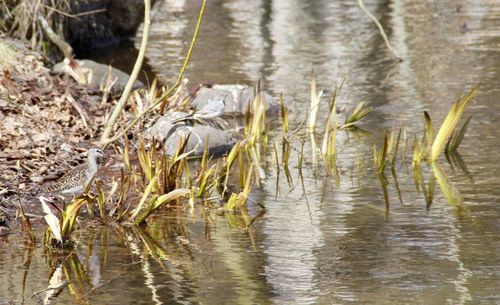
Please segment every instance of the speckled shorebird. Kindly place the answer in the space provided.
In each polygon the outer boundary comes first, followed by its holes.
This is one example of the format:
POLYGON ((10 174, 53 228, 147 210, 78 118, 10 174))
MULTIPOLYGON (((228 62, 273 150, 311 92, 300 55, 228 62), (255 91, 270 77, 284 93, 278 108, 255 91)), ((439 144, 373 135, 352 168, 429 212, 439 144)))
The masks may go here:
POLYGON ((88 185, 97 172, 99 166, 97 160, 99 157, 103 157, 104 155, 103 151, 97 148, 93 148, 87 151, 87 162, 73 168, 52 184, 43 189, 43 193, 51 195, 78 195, 83 192, 83 187, 88 185))

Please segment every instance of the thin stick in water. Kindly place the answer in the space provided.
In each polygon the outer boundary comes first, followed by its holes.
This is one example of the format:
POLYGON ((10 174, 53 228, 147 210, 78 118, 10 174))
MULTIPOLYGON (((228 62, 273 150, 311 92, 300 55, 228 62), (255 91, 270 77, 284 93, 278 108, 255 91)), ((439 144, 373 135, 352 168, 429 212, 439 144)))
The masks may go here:
POLYGON ((380 33, 382 36, 388 49, 393 53, 395 57, 397 57, 400 62, 404 61, 403 60, 397 53, 390 43, 386 34, 382 26, 378 20, 368 11, 364 5, 363 0, 358 0, 358 3, 360 7, 375 23, 379 29, 380 33))

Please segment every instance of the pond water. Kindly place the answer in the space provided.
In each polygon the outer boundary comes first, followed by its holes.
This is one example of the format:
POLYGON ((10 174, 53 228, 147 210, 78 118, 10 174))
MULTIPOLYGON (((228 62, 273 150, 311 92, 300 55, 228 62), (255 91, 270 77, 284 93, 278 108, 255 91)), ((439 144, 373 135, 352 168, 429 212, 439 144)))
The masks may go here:
MULTIPOLYGON (((500 172, 498 131, 500 127, 500 3, 495 0, 417 0, 365 1, 367 8, 381 20, 391 42, 404 61, 398 63, 385 45, 375 25, 359 8, 356 1, 304 1, 296 0, 254 1, 209 1, 197 43, 186 75, 192 83, 252 83, 260 79, 265 90, 276 96, 283 93, 290 112, 292 128, 300 125, 309 106, 311 69, 315 73, 319 86, 329 95, 335 82, 347 78, 338 101, 339 108, 350 109, 364 99, 374 110, 362 123, 365 135, 339 132, 337 139, 338 178, 326 174, 321 166, 313 167, 309 142, 305 142, 302 178, 297 172, 297 153, 292 151, 290 163, 291 183, 287 182, 281 169, 279 180, 270 149, 267 154, 266 181, 252 191, 251 200, 265 204, 266 210, 262 215, 258 206, 249 202, 249 216, 218 216, 199 207, 192 211, 166 211, 144 230, 94 226, 77 232, 78 244, 76 251, 58 258, 40 248, 27 247, 16 233, 0 240, 0 303, 35 304, 336 304, 499 304, 500 297, 500 172), (465 113, 473 116, 459 153, 451 163, 440 158, 440 170, 447 177, 436 182, 429 164, 421 164, 423 185, 416 185, 410 160, 398 162, 393 176, 388 169, 385 190, 374 171, 372 145, 381 142, 384 129, 405 128, 409 139, 422 132, 424 123, 423 111, 427 110, 438 127, 453 101, 481 82, 481 91, 465 113), (55 297, 46 292, 33 296, 58 278, 60 284, 68 279, 72 282, 55 297), (453 195, 442 192, 448 188, 454 189, 453 195), (256 217, 252 225, 246 229, 251 217, 256 217)), ((147 63, 167 84, 176 78, 191 39, 200 5, 198 1, 166 0, 156 2, 147 63)), ((271 130, 270 143, 281 143, 280 129, 271 130)), ((327 112, 326 99, 318 122, 324 122, 327 112)))

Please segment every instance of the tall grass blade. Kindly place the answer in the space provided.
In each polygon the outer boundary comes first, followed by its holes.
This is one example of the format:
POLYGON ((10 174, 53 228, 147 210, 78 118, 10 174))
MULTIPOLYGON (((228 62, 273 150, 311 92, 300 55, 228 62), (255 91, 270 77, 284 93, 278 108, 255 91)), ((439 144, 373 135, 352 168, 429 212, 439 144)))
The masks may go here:
POLYGON ((152 199, 152 204, 150 204, 147 210, 138 217, 134 222, 135 225, 142 223, 149 215, 158 209, 165 204, 173 200, 190 195, 192 190, 185 188, 177 189, 170 192, 166 194, 159 196, 153 200, 152 199))
POLYGON ((432 145, 434 138, 434 131, 432 121, 428 112, 426 111, 424 111, 425 123, 425 138, 427 143, 426 144, 426 153, 430 154, 432 145))
POLYGON ((139 213, 143 208, 146 200, 151 193, 153 189, 157 182, 158 177, 156 174, 149 183, 148 185, 144 191, 140 201, 138 205, 137 205, 132 213, 129 218, 131 222, 132 221, 136 218, 139 213))
POLYGON ((460 130, 458 133, 453 133, 448 142, 445 148, 445 153, 448 153, 456 151, 461 143, 464 137, 468 127, 468 125, 472 117, 473 116, 469 116, 467 120, 465 121, 460 130))
POLYGON ((308 126, 310 133, 314 133, 316 128, 317 116, 319 108, 319 104, 323 94, 323 90, 318 93, 317 94, 316 80, 314 75, 312 71, 311 73, 311 91, 310 104, 309 115, 308 126))
MULTIPOLYGON (((390 162, 391 168, 394 168, 397 155, 398 155, 399 146, 401 134, 401 129, 399 129, 399 130, 394 150, 394 152, 392 152, 392 142, 391 145, 391 149, 390 149, 392 157, 391 158, 390 162)), ((391 133, 391 139, 393 138, 391 133)))
POLYGON ((143 141, 139 138, 139 146, 137 150, 138 157, 140 166, 147 180, 150 181, 153 177, 154 174, 152 164, 151 156, 145 149, 143 141))
POLYGON ((476 85, 469 93, 462 97, 457 100, 452 106, 448 114, 442 124, 432 146, 431 156, 431 160, 437 160, 441 152, 445 146, 448 140, 462 115, 466 107, 478 93, 480 85, 476 85))
POLYGON ((79 211, 83 205, 87 204, 91 199, 87 196, 76 197, 76 199, 70 203, 63 213, 63 220, 62 224, 61 233, 63 239, 67 239, 74 230, 75 222, 77 216, 79 211))
POLYGON ((330 155, 335 152, 330 150, 335 150, 335 146, 333 141, 333 148, 332 146, 331 137, 330 135, 333 128, 335 131, 335 126, 334 117, 336 110, 336 103, 337 89, 335 88, 332 95, 332 101, 330 109, 330 114, 329 114, 325 128, 321 152, 324 160, 326 161, 327 159, 327 155, 330 155))
POLYGON ((323 94, 323 90, 317 93, 316 80, 314 76, 313 72, 311 72, 311 90, 310 105, 308 121, 308 129, 310 134, 311 142, 312 158, 313 166, 316 166, 317 162, 317 158, 316 155, 318 150, 318 146, 316 140, 315 132, 320 101, 323 94))
POLYGON ((282 122, 283 130, 284 134, 288 134, 289 125, 288 116, 288 108, 285 106, 283 94, 281 92, 280 97, 280 106, 282 122))
POLYGON ((450 204, 456 207, 461 207, 463 203, 463 199, 460 193, 456 187, 451 183, 449 179, 442 170, 437 162, 432 162, 432 170, 437 181, 439 185, 449 204, 450 204))
POLYGON ((383 145, 379 150, 374 144, 373 149, 374 155, 374 159, 377 169, 378 175, 383 174, 386 167, 387 161, 388 142, 388 138, 386 133, 384 136, 384 141, 383 145))

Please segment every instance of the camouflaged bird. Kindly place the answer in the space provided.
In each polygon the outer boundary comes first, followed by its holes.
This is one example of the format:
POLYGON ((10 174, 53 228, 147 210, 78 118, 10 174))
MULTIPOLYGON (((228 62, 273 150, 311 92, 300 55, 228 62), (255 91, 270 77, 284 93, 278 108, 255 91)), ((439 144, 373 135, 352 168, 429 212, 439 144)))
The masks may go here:
POLYGON ((103 157, 104 155, 103 151, 97 148, 92 148, 87 153, 87 159, 86 163, 77 166, 73 168, 52 184, 43 189, 43 193, 54 195, 78 195, 83 192, 84 186, 86 187, 90 182, 97 172, 99 166, 97 160, 99 157, 103 157))

